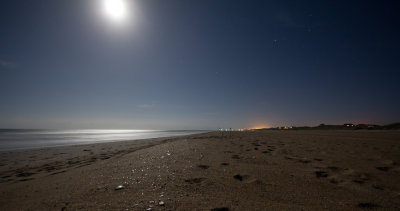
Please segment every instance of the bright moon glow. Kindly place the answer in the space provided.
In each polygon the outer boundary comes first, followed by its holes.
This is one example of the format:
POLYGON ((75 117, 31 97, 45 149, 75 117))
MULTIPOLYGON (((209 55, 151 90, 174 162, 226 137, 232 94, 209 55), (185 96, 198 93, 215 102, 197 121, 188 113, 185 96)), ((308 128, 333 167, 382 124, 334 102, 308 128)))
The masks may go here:
POLYGON ((103 4, 106 15, 107 14, 109 18, 113 20, 120 21, 124 20, 127 15, 127 6, 125 1, 123 0, 104 0, 103 4))

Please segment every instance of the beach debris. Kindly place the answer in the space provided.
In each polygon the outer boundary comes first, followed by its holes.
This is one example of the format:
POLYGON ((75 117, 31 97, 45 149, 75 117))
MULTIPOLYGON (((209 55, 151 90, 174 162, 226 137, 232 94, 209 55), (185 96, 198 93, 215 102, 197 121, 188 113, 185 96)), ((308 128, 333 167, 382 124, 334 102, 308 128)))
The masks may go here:
POLYGON ((123 185, 117 185, 119 186, 115 187, 115 190, 121 190, 125 188, 123 185))
POLYGON ((158 205, 159 203, 159 206, 164 206, 166 204, 162 201, 159 201, 158 205))

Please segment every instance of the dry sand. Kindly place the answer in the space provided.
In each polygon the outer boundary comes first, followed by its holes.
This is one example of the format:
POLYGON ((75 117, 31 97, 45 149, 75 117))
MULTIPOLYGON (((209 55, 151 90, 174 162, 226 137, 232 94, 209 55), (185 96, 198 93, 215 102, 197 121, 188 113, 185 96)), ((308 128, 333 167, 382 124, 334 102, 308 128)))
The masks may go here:
POLYGON ((181 137, 87 145, 0 152, 0 210, 145 210, 149 208, 153 210, 360 210, 367 209, 400 210, 400 131, 267 131, 265 132, 233 132, 222 137, 220 132, 215 132, 181 137), (114 190, 119 185, 125 187, 120 190, 114 190))

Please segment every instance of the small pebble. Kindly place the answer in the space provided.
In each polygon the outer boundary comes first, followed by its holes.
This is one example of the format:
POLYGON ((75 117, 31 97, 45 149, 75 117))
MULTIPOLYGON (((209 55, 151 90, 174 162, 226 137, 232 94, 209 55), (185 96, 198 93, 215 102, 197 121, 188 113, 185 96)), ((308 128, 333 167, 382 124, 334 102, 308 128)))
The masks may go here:
POLYGON ((160 201, 159 204, 159 206, 164 206, 166 204, 162 201, 160 201))
POLYGON ((120 185, 116 187, 115 186, 115 190, 121 190, 125 188, 124 186, 120 185))

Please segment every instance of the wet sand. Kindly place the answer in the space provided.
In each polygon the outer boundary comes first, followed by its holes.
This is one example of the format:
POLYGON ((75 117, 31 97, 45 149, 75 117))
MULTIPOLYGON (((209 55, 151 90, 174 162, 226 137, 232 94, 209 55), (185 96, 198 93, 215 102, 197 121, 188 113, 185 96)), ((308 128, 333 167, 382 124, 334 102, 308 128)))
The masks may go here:
POLYGON ((117 142, 110 143, 0 152, 0 210, 145 210, 151 208, 151 210, 363 210, 367 209, 388 210, 400 210, 400 131, 267 131, 265 132, 235 132, 222 134, 217 132, 172 138, 161 138, 149 140, 117 142), (115 190, 118 185, 122 185, 121 189, 115 190))

